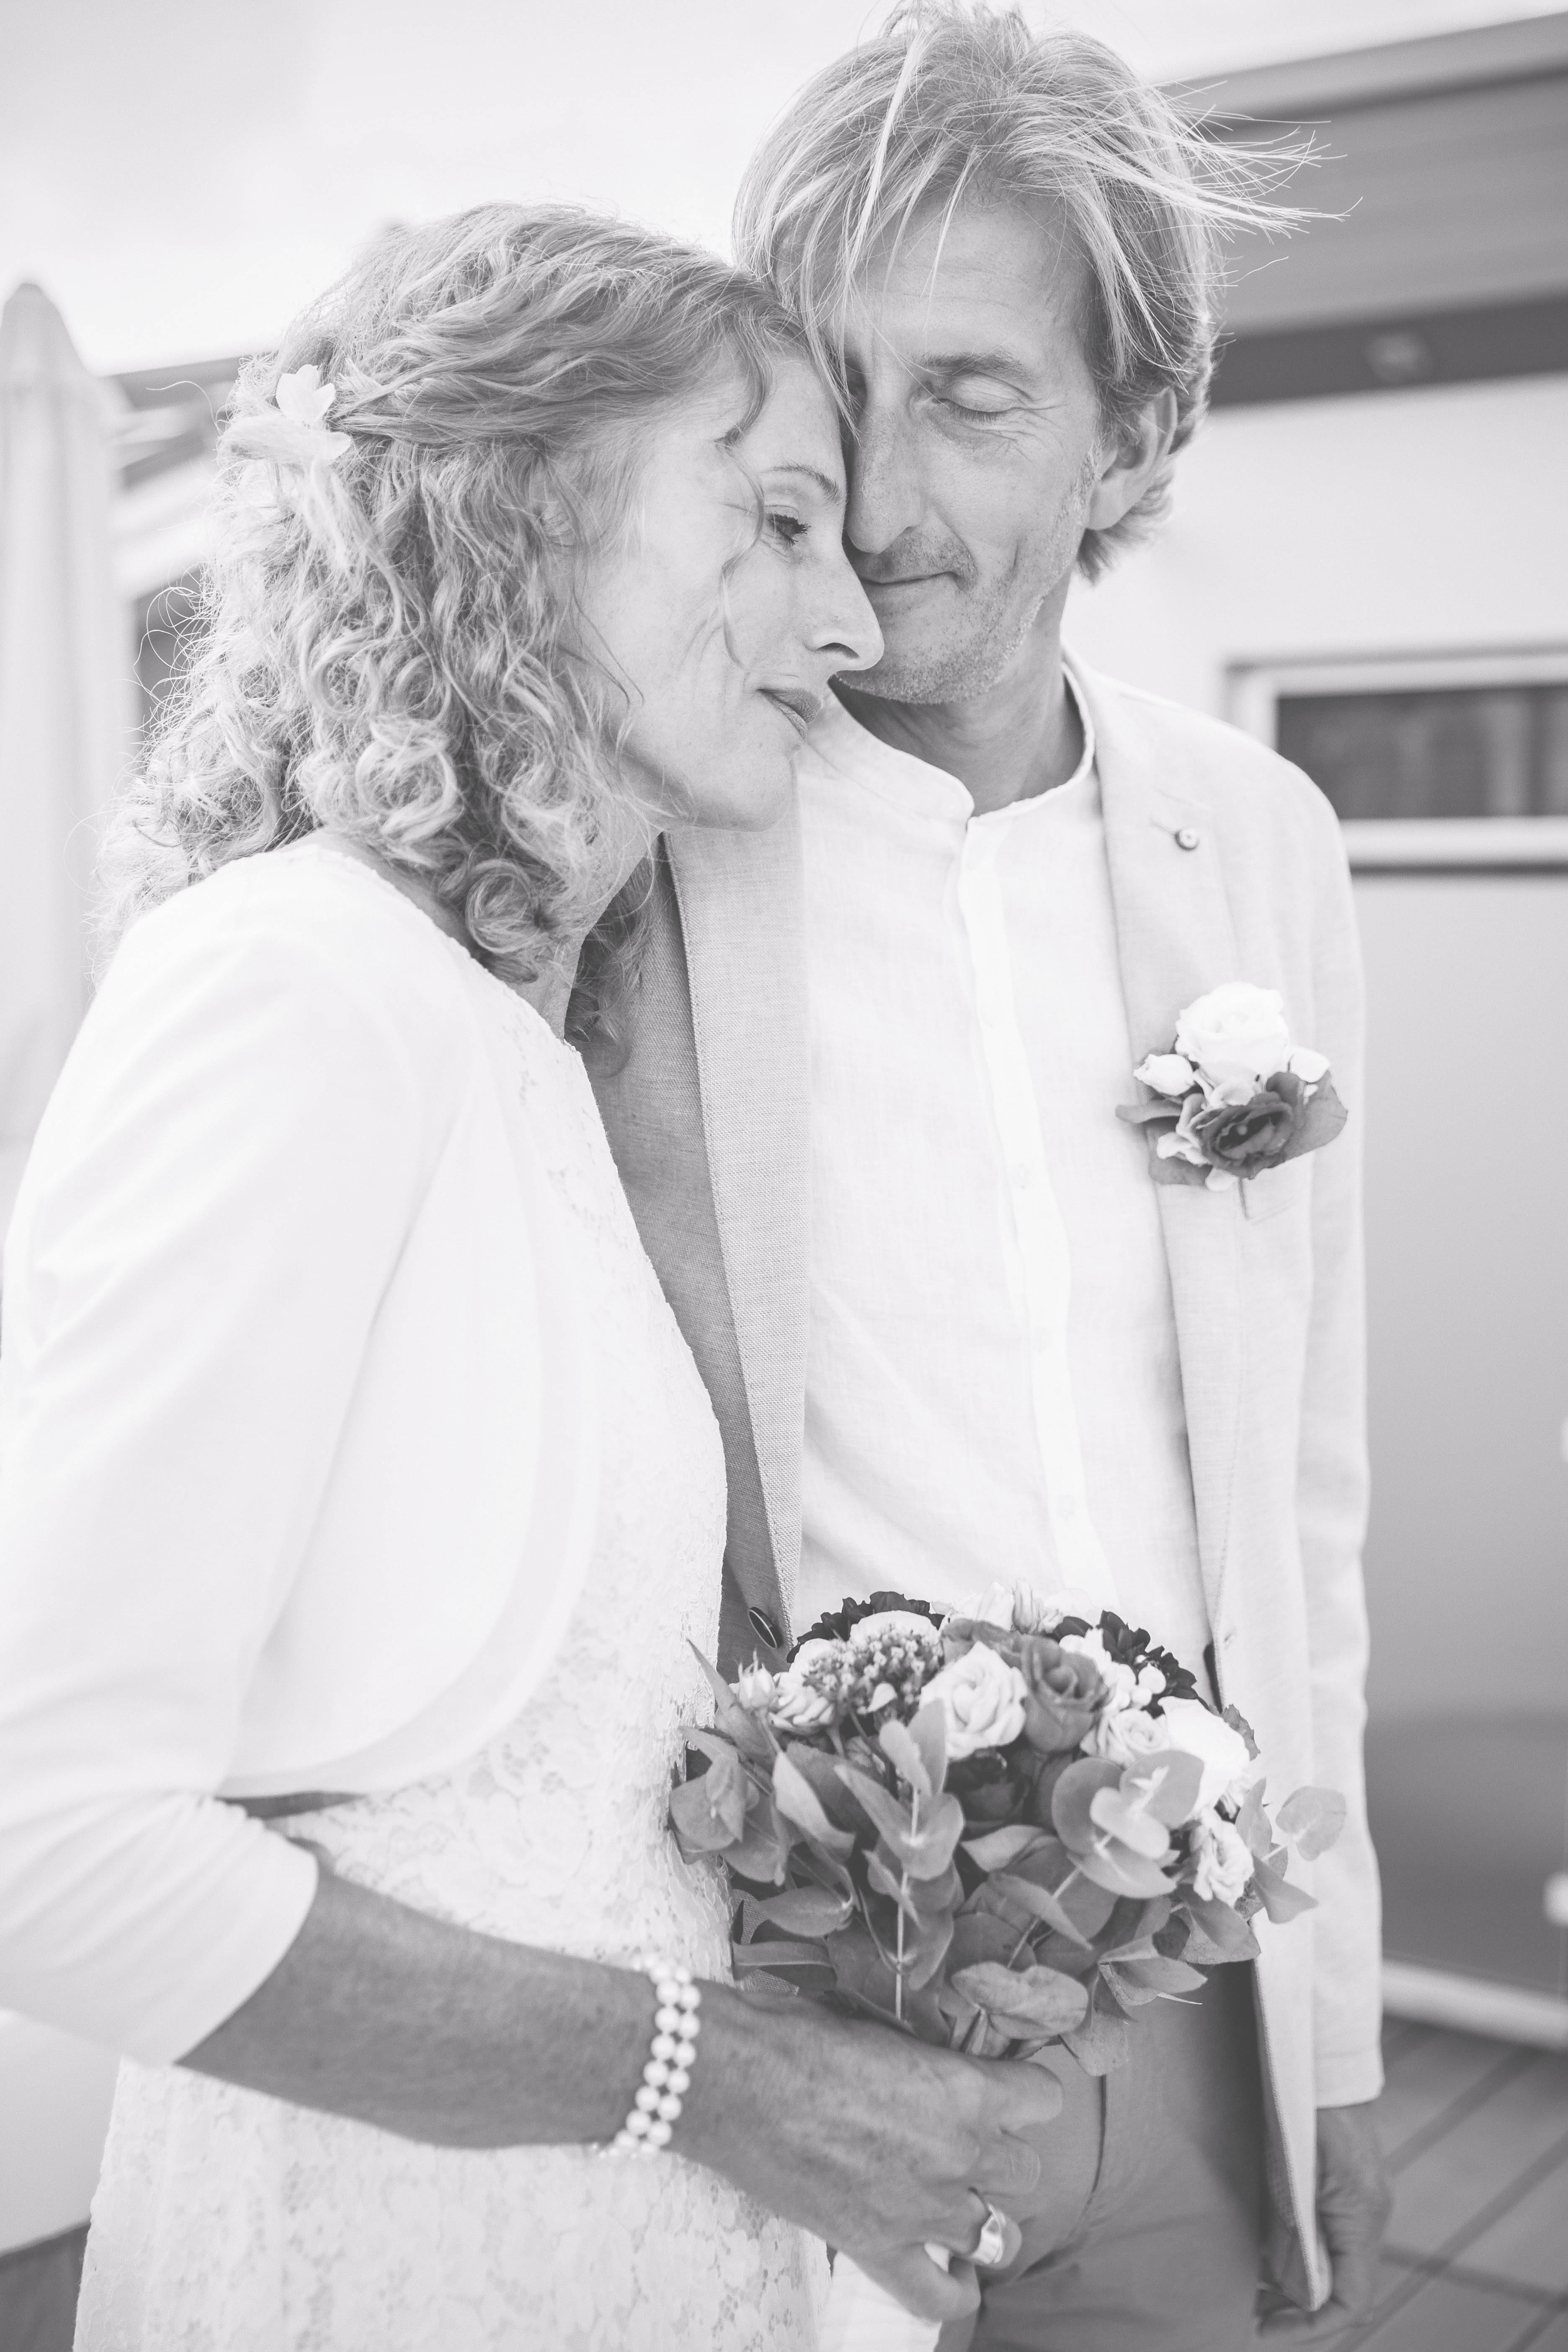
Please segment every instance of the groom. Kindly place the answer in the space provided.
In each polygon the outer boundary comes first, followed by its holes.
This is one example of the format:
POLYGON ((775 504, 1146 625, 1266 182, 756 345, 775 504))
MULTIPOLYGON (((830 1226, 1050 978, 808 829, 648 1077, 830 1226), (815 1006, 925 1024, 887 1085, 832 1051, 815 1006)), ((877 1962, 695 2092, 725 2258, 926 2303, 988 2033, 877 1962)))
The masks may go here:
POLYGON ((1362 1797, 1363 1449, 1359 1177, 1361 1010, 1353 914, 1335 819, 1306 779, 1247 738, 1064 660, 1059 625, 1074 567, 1092 578, 1161 514, 1174 452, 1200 419, 1214 342, 1214 259, 1200 150, 1110 51, 1068 32, 1035 39, 1014 14, 926 11, 832 66, 796 100, 752 167, 739 205, 741 256, 775 280, 841 373, 853 422, 847 547, 885 635, 885 657, 822 712, 801 761, 797 814, 768 833, 687 835, 660 854, 646 968, 626 1061, 596 1083, 641 1231, 716 1402, 729 1459, 726 1656, 773 1661, 823 1608, 885 1586, 941 1601, 1008 1576, 1083 1591, 1148 1628, 1254 1725, 1276 1791, 1313 1781, 1346 1794, 1351 1822, 1315 1877, 1320 1908, 1265 1943, 1259 1963, 1215 1970, 1202 2002, 1143 2012, 1128 2067, 1095 2083, 1070 2062, 1018 2263, 988 2286, 975 2347, 1220 2352, 1251 2342, 1260 2272, 1267 2328, 1315 2338, 1368 2308, 1386 2204, 1367 2104, 1378 2092, 1378 1895, 1362 1797), (1352 1123, 1328 1149, 1227 1190, 1155 1182, 1146 1135, 1117 1119, 1144 1055, 1168 1050, 1184 1005, 1237 979, 1280 991, 1294 1040, 1327 1055, 1352 1123))

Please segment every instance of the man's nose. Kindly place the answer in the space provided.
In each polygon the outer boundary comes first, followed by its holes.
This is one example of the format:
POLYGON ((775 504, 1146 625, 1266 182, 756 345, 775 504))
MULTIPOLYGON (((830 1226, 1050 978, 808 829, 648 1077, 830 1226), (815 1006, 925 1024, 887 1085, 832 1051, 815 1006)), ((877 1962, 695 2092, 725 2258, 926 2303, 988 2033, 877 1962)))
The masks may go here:
POLYGON ((899 416, 868 407, 862 414, 848 450, 848 496, 846 516, 846 539, 849 546, 861 555, 879 556, 921 520, 921 499, 909 439, 899 416))

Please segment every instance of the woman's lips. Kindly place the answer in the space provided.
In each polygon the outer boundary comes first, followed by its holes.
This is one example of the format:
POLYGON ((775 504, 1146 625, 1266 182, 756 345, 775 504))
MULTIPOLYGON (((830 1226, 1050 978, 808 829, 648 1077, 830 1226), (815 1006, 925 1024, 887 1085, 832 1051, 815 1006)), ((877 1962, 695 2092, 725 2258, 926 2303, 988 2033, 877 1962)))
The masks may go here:
POLYGON ((822 698, 804 688, 765 688, 759 689, 763 695, 786 716, 803 736, 808 731, 822 709, 822 698))

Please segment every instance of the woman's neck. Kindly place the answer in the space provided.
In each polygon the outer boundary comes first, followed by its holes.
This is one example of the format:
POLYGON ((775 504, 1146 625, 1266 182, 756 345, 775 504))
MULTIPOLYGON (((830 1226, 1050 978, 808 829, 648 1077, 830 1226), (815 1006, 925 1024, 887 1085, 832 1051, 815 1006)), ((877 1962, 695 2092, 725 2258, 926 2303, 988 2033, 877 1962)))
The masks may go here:
MULTIPOLYGON (((446 934, 473 953, 473 943, 460 917, 425 884, 373 848, 331 827, 321 828, 322 842, 368 867, 395 888, 446 934)), ((509 983, 543 1019, 558 1037, 563 1036, 574 974, 591 924, 559 943, 557 952, 538 977, 529 982, 509 983)))

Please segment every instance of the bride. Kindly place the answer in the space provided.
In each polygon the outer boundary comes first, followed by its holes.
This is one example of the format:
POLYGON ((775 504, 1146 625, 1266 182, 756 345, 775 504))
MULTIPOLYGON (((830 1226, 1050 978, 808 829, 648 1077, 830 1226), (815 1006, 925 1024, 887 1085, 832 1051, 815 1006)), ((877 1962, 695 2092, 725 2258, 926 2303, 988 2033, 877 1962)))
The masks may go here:
POLYGON ((594 2352, 809 2346, 827 2237, 939 2315, 973 2307, 972 2274, 944 2282, 918 2245, 974 2246, 986 2197, 1027 2186, 1055 2086, 1038 2069, 992 2070, 791 2001, 761 2006, 730 1987, 726 1903, 716 1874, 681 1863, 664 1827, 669 1785, 717 1631, 725 1490, 713 1415, 632 1225, 564 1016, 583 941, 596 935, 576 1002, 608 1034, 635 974, 638 866, 668 825, 766 825, 786 803, 797 744, 833 674, 876 658, 878 629, 840 549, 843 479, 835 415, 789 320, 751 278, 662 238, 567 211, 493 207, 388 238, 248 374, 226 436, 209 626, 187 688, 121 819, 111 863, 125 933, 39 1133, 7 1254, 0 1425, 0 2000, 124 2053, 78 2323, 87 2352, 462 2352, 479 2346, 594 2352))

